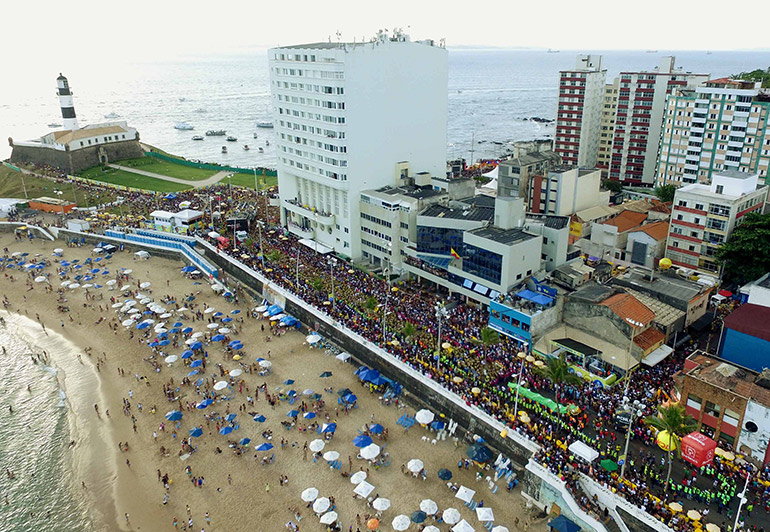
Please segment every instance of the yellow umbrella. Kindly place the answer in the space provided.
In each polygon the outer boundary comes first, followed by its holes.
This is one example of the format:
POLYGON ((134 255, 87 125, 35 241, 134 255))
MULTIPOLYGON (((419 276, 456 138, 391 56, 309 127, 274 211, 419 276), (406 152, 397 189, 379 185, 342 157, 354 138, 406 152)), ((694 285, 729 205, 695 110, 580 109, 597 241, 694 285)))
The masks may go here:
POLYGON ((522 415, 521 417, 520 415, 520 420, 524 423, 530 423, 531 421, 530 417, 527 415, 522 415))
POLYGON ((396 339, 395 339, 393 340, 392 340, 391 344, 395 346, 400 346, 400 341, 396 339))
POLYGON ((678 448, 678 441, 676 436, 671 436, 669 439, 669 435, 668 431, 660 431, 657 436, 656 440, 658 445, 662 450, 667 451, 669 450, 669 445, 672 450, 678 448))
POLYGON ((735 460, 735 454, 729 451, 725 451, 722 456, 726 460, 731 461, 735 460))
POLYGON ((232 358, 235 360, 240 360, 242 358, 241 355, 236 355, 232 358))
POLYGON ((348 272, 349 273, 351 274, 354 273, 355 270, 351 269, 349 269, 348 272))
POLYGON ((517 355, 518 358, 523 360, 524 359, 526 358, 526 354, 523 352, 519 352, 517 355))
POLYGON ((534 363, 535 366, 540 367, 544 366, 545 365, 543 361, 541 360, 536 360, 534 363))
POLYGON ((698 511, 694 510, 689 510, 687 513, 687 517, 693 521, 697 521, 701 519, 701 515, 698 511))
POLYGON ((479 394, 481 390, 477 387, 473 387, 471 391, 474 395, 478 395, 479 394))
POLYGON ((723 449, 719 447, 717 447, 714 452, 715 455, 719 456, 723 456, 726 451, 723 449))
POLYGON ((452 347, 450 343, 449 342, 446 342, 442 343, 442 348, 445 349, 450 349, 452 347))
POLYGON ((713 523, 709 523, 705 525, 706 530, 709 532, 721 532, 721 531, 720 527, 713 523))
POLYGON ((676 502, 673 502, 668 504, 669 509, 670 509, 675 512, 681 512, 683 509, 682 505, 676 502))
POLYGON ((531 355, 527 355, 526 357, 526 361, 531 363, 535 361, 535 358, 531 355))
POLYGON ((463 379, 461 377, 457 376, 456 376, 452 379, 455 383, 459 383, 458 384, 463 382, 463 379))
POLYGON ((393 292, 397 292, 398 291, 398 287, 395 287, 395 286, 391 288, 392 293, 393 292))

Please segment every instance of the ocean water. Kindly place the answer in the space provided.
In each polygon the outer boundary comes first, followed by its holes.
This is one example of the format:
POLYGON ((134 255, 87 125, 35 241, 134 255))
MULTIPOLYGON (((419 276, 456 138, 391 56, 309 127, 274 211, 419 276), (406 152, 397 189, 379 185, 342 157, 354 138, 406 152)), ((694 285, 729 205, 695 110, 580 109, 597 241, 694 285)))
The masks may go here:
POLYGON ((93 530, 88 508, 82 495, 78 494, 71 464, 69 442, 79 438, 69 414, 69 399, 60 384, 61 373, 52 366, 41 363, 34 364, 30 355, 42 353, 43 349, 35 345, 33 337, 22 327, 20 318, 2 314, 8 325, 0 327, 0 343, 6 352, 0 353, 3 377, 0 381, 0 491, 0 531, 76 532, 93 530), (17 477, 13 480, 8 478, 5 469, 11 470, 17 477), (9 404, 14 410, 9 414, 9 404))
MULTIPOLYGON (((55 90, 55 78, 62 70, 73 88, 76 111, 81 124, 105 121, 104 115, 115 113, 138 129, 143 140, 170 152, 190 158, 249 167, 275 165, 274 131, 254 127, 257 121, 270 120, 269 76, 266 51, 248 55, 196 58, 167 62, 94 65, 85 58, 70 57, 51 67, 30 66, 0 85, 0 138, 30 139, 50 131, 46 124, 61 122, 55 90), (204 141, 192 142, 191 137, 210 129, 223 129, 240 140, 236 143, 226 143, 223 137, 207 137, 204 141), (195 131, 178 131, 172 126, 182 120, 195 126, 195 131), (228 154, 221 154, 221 145, 228 145, 228 154), (244 152, 242 144, 249 144, 252 149, 244 152)), ((500 156, 511 141, 553 136, 553 126, 523 120, 535 116, 552 119, 556 112, 558 71, 574 67, 576 52, 548 53, 544 51, 501 50, 449 50, 447 157, 483 158, 500 156)), ((717 77, 770 66, 770 52, 693 52, 661 51, 657 53, 618 51, 601 52, 610 81, 622 70, 653 69, 664 55, 676 55, 677 63, 689 71, 707 73, 717 77)), ((0 144, 0 159, 11 155, 8 143, 0 144)))

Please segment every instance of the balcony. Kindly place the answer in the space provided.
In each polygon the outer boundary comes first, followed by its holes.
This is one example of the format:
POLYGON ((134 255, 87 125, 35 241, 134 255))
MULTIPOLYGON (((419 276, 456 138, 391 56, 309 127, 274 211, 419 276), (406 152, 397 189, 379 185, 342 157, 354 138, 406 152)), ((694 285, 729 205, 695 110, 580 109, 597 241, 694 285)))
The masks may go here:
POLYGON ((330 213, 321 212, 313 209, 308 206, 300 204, 297 200, 284 199, 283 203, 283 207, 290 211, 300 215, 313 221, 325 226, 330 226, 334 224, 334 215, 330 213))
POLYGON ((288 230, 292 233, 302 238, 310 239, 314 239, 315 235, 314 231, 309 228, 304 228, 294 223, 289 222, 287 225, 288 230))

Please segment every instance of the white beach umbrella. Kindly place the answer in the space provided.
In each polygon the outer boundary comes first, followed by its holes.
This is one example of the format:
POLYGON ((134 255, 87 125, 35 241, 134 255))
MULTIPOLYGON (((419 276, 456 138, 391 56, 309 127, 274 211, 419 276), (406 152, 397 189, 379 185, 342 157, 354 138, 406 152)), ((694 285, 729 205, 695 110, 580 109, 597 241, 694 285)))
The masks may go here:
MULTIPOLYGON (((69 280, 64 280, 66 281, 62 281, 60 285, 65 288, 71 284, 73 282, 69 280)), ((122 304, 118 304, 118 306, 122 306, 122 304)))
POLYGON ((330 506, 330 501, 327 497, 322 497, 315 500, 312 507, 315 513, 322 513, 326 511, 330 506))
POLYGON ((419 459, 414 458, 410 460, 407 465, 407 469, 411 472, 415 473, 419 473, 424 467, 424 463, 419 459))
POLYGON ((459 522, 452 528, 452 532, 475 532, 475 529, 464 519, 459 522))
POLYGON ((185 341, 186 346, 187 345, 191 345, 195 343, 197 343, 198 340, 194 338, 190 338, 185 341))
POLYGON ((471 502, 475 494, 475 490, 471 490, 471 489, 464 486, 460 486, 455 496, 457 498, 464 502, 469 503, 471 502))
POLYGON ((92 251, 94 253, 100 253, 104 251, 103 248, 97 247, 98 248, 93 248, 92 251))
POLYGON ((123 306, 123 304, 119 302, 117 302, 112 305, 112 308, 118 308, 123 306))
POLYGON ((150 287, 151 286, 151 282, 143 282, 138 286, 142 289, 145 289, 150 287))
POLYGON ((196 339, 200 338, 204 336, 204 333, 199 331, 198 332, 194 332, 191 336, 191 339, 196 339))
POLYGON ((155 323, 155 320, 150 318, 144 319, 142 323, 147 323, 151 325, 155 323))
POLYGON ((189 311, 189 309, 185 307, 183 307, 176 310, 177 313, 181 314, 185 312, 189 311))
POLYGON ((108 280, 106 283, 107 286, 115 286, 117 284, 117 280, 111 279, 113 280, 108 280))
POLYGON ((204 310, 204 314, 210 314, 215 312, 215 310, 213 307, 209 307, 204 310))
POLYGON ((376 444, 373 443, 361 449, 360 453, 361 457, 367 460, 373 460, 380 452, 380 447, 376 444))
POLYGON ((320 336, 315 334, 311 334, 306 337, 306 339, 307 343, 312 344, 317 343, 321 338, 320 336))
POLYGON ((500 525, 496 525, 498 526, 493 527, 490 532, 509 532, 509 530, 507 527, 500 525))
POLYGON ((229 376, 232 377, 236 377, 240 376, 243 372, 240 368, 237 368, 229 371, 229 376))
POLYGON ((87 289, 93 287, 93 284, 89 283, 86 283, 81 286, 82 288, 87 289))
POLYGON ((131 315, 135 314, 139 314, 141 312, 139 309, 135 308, 129 308, 127 311, 127 313, 131 315))
POLYGON ((124 302, 124 306, 133 307, 138 303, 134 300, 127 300, 124 302))
POLYGON ((71 283, 68 288, 73 289, 79 288, 80 286, 80 284, 76 282, 75 283, 71 283))
POLYGON ((160 334, 168 332, 168 331, 169 330, 164 327, 160 327, 156 326, 154 329, 155 333, 160 334))
POLYGON ((335 451, 328 451, 323 454, 323 456, 324 460, 331 461, 337 460, 340 456, 339 452, 335 451))
POLYGON ((478 520, 484 522, 490 521, 494 521, 494 514, 492 509, 488 507, 477 507, 476 512, 478 520))
POLYGON ((228 334, 232 331, 230 329, 226 327, 223 327, 217 330, 221 334, 228 334))
POLYGON ((63 253, 63 249, 61 248, 55 248, 53 251, 53 253, 63 253))
POLYGON ((391 504, 390 500, 386 498, 379 497, 373 501, 372 506, 378 511, 384 511, 390 508, 391 504))
POLYGON ((421 424, 428 424, 433 421, 435 416, 434 413, 426 409, 422 409, 416 413, 415 418, 416 421, 421 424))
POLYGON ((354 493, 364 498, 368 497, 375 488, 373 485, 364 480, 357 485, 354 489, 354 493))
POLYGON ((122 271, 122 274, 127 276, 131 274, 132 273, 132 269, 127 269, 122 271))
POLYGON ((338 514, 334 511, 330 511, 323 515, 320 519, 320 523, 329 525, 334 523, 338 518, 338 514))
POLYGON ((305 502, 312 502, 317 498, 319 493, 317 489, 313 487, 306 488, 301 494, 301 499, 305 502))
POLYGON ((209 330, 216 329, 219 325, 216 323, 209 323, 207 326, 207 327, 209 330))
POLYGON ((309 396, 314 394, 315 393, 313 389, 308 389, 310 388, 303 390, 302 394, 306 396, 309 396))
POLYGON ((428 525, 428 526, 424 528, 422 532, 441 532, 440 529, 432 525, 428 525))
POLYGON ((130 284, 126 284, 128 285, 123 285, 120 289, 120 291, 126 291, 130 290, 131 286, 130 284))
POLYGON ((325 442, 323 440, 319 439, 314 439, 316 440, 311 441, 309 445, 309 449, 313 452, 319 452, 323 450, 325 446, 325 442))
POLYGON ((259 362, 259 366, 263 368, 268 368, 272 367, 272 362, 271 362, 267 360, 262 360, 259 362))
POLYGON ((172 315, 171 313, 165 312, 158 316, 163 319, 167 319, 171 317, 172 315))
POLYGON ((44 276, 39 276, 35 278, 35 282, 39 283, 42 282, 44 282, 48 279, 44 276))
POLYGON ((350 482, 355 485, 359 484, 364 481, 367 477, 367 473, 364 471, 359 471, 350 476, 350 482))
POLYGON ((171 364, 177 361, 178 360, 178 356, 176 355, 169 355, 164 359, 166 363, 171 364))
POLYGON ((227 388, 228 384, 226 381, 219 381, 214 385, 214 389, 219 391, 224 389, 227 388))
POLYGON ((438 510, 438 506, 436 502, 430 499, 423 499, 420 504, 420 510, 424 512, 429 515, 436 514, 438 510))
POLYGON ((455 524, 459 522, 461 518, 461 514, 457 509, 453 508, 448 508, 443 511, 442 516, 443 521, 451 525, 455 524))
POLYGON ((147 305, 153 302, 153 299, 152 299, 148 297, 145 297, 140 300, 140 304, 147 305))
POLYGON ((122 322, 122 326, 129 327, 134 324, 134 320, 130 319, 127 319, 122 322))
POLYGON ((392 528, 397 531, 403 531, 408 529, 410 525, 411 521, 409 517, 402 514, 395 517, 392 522, 392 528))

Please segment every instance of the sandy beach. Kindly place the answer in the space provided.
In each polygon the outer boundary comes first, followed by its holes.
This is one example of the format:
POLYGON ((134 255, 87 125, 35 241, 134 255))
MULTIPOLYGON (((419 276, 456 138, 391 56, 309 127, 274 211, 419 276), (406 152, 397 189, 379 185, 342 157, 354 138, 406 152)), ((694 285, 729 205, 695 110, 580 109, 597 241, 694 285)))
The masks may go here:
MULTIPOLYGON (((92 282, 104 285, 123 267, 134 270, 124 282, 156 301, 172 298, 178 304, 193 294, 192 311, 165 319, 169 328, 177 320, 207 335, 216 330, 207 327, 212 320, 233 330, 226 336, 244 342, 243 358, 236 362, 220 342, 205 344, 206 366, 186 384, 181 381, 192 370, 180 359, 168 366, 162 356, 182 354, 188 335, 176 334, 179 346, 168 345, 153 359, 146 339, 156 337, 152 327, 142 330, 120 325, 126 317, 112 308, 111 296, 123 303, 128 297, 107 288, 61 289, 56 261, 43 270, 51 282, 29 282, 26 271, 4 270, 0 292, 9 302, 6 310, 31 319, 28 330, 36 332, 42 346, 61 335, 80 349, 79 360, 54 360, 72 382, 67 391, 79 438, 73 449, 73 463, 82 495, 91 499, 97 530, 174 530, 175 518, 181 531, 193 519, 187 530, 271 532, 285 530, 289 520, 308 532, 327 530, 299 496, 307 487, 317 487, 320 497, 334 497, 341 530, 366 530, 364 516, 376 513, 363 499, 353 499, 353 485, 345 475, 364 469, 376 495, 390 499, 392 507, 383 512, 380 530, 392 530, 391 521, 399 514, 411 515, 427 497, 437 503, 440 512, 454 506, 477 531, 485 527, 436 474, 440 468, 449 468, 455 482, 476 490, 475 500, 494 510, 495 524, 524 530, 530 516, 517 489, 508 492, 502 479, 493 495, 486 480, 476 480, 478 467, 458 470, 458 460, 465 457, 466 442, 449 439, 432 444, 435 433, 416 425, 407 430, 395 423, 404 414, 415 415, 411 406, 385 406, 354 377, 355 365, 343 363, 319 349, 309 349, 303 333, 293 330, 280 337, 270 335, 269 322, 247 316, 253 302, 228 303, 204 282, 195 282, 180 274, 181 262, 157 258, 136 261, 131 253, 116 253, 107 266, 111 273, 92 282), (390 466, 376 468, 360 458, 352 441, 367 424, 380 423, 388 430, 387 440, 373 439, 389 454, 390 466), (341 467, 337 470, 302 447, 321 436, 307 426, 314 423, 337 422, 337 431, 322 451, 339 451, 341 467), (220 393, 229 397, 201 410, 194 407, 222 379, 231 385, 220 393), (402 466, 415 457, 425 462, 426 480, 402 473, 402 466), (348 414, 338 404, 337 390, 348 387, 359 399, 348 414), (281 423, 293 421, 286 413, 304 404, 317 417, 306 420, 300 413, 295 424, 287 429, 281 423), (225 436, 217 432, 227 422, 213 418, 234 414, 238 429, 225 436), (272 373, 260 377, 255 361, 259 356, 272 362, 272 373), (303 391, 310 389, 322 395, 324 406, 319 409, 303 391), (197 450, 183 460, 182 439, 187 439, 197 450), (165 420, 166 412, 179 408, 183 416, 179 422, 165 420), (252 439, 239 455, 227 443, 252 439), (294 403, 277 398, 293 389, 299 395, 294 403), (268 452, 256 452, 254 448, 265 442, 275 446, 268 452), (224 314, 216 319, 213 312, 194 316, 209 306, 224 314), (203 436, 190 439, 189 430, 201 426, 203 436), (230 378, 223 372, 242 368, 241 376, 230 378), (273 462, 263 466, 262 457, 273 455, 273 462), (261 423, 252 420, 256 412, 267 419, 261 423), (273 406, 266 400, 265 390, 276 400, 273 406), (152 283, 146 290, 137 288, 143 281, 152 283), (172 402, 164 392, 164 384, 171 389, 172 402), (234 318, 229 324, 218 322, 227 316, 234 318), (129 451, 119 449, 119 443, 128 443, 129 451), (254 390, 264 385, 255 402, 254 390), (191 480, 203 477, 200 487, 191 480), (271 430, 271 440, 262 436, 271 430), (59 305, 70 308, 60 313, 59 305)), ((90 247, 68 248, 61 242, 15 242, 12 234, 0 235, 0 248, 29 253, 27 260, 84 261, 93 255, 90 247), (65 248, 61 258, 51 256, 56 247, 65 248)), ((429 517, 424 524, 433 524, 443 531, 452 528, 429 517)), ((175 304, 161 303, 172 311, 175 304)), ((540 521, 531 528, 544 529, 540 521)), ((413 522, 408 530, 420 529, 413 522)), ((481 471, 483 478, 494 472, 481 471)))

